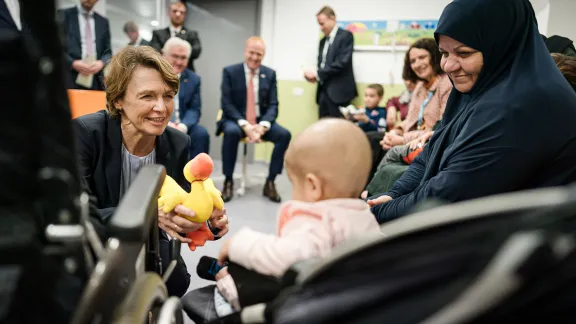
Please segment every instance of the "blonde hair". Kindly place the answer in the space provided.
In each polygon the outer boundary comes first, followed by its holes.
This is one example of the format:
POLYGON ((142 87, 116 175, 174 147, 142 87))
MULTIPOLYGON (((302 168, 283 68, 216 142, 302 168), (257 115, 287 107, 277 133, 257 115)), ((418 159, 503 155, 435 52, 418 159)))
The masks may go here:
POLYGON ((127 46, 115 55, 109 64, 109 70, 105 79, 106 93, 106 107, 110 116, 114 117, 120 115, 120 110, 116 108, 115 103, 123 98, 134 71, 139 66, 147 67, 159 71, 166 85, 172 89, 177 94, 179 87, 179 79, 169 62, 164 59, 154 48, 147 46, 141 46, 137 47, 131 46, 127 46))

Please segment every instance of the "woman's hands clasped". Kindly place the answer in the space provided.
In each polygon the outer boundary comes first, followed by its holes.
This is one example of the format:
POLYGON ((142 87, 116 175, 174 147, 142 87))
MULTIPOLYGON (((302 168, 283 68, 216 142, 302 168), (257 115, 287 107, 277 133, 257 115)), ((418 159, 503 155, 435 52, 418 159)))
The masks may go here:
POLYGON ((388 150, 395 146, 405 144, 406 142, 403 136, 398 134, 395 130, 393 130, 386 133, 380 143, 383 149, 388 150))
MULTIPOLYGON (((194 217, 195 215, 194 211, 181 205, 177 205, 174 210, 168 213, 164 213, 161 208, 158 211, 158 215, 159 227, 172 237, 178 239, 184 243, 191 243, 190 239, 181 236, 180 233, 185 234, 196 231, 202 227, 205 223, 197 223, 190 221, 182 216, 194 217)), ((225 209, 221 211, 216 209, 214 209, 209 220, 211 228, 216 228, 220 229, 218 236, 224 236, 228 231, 228 218, 225 209)))

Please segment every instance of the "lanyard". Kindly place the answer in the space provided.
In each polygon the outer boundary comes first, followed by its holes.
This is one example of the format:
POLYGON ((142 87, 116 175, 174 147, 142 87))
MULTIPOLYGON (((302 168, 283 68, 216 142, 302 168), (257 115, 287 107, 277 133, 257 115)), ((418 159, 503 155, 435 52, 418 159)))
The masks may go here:
POLYGON ((424 101, 421 106, 418 118, 418 127, 421 127, 425 108, 431 99, 434 93, 434 91, 429 91, 427 98, 424 101))

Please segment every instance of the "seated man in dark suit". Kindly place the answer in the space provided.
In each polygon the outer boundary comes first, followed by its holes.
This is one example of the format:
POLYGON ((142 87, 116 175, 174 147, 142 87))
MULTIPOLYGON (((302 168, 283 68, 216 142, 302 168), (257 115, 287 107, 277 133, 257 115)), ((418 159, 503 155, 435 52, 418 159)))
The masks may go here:
POLYGON ((178 94, 174 99, 175 107, 169 126, 173 127, 189 135, 191 139, 190 146, 190 159, 194 158, 198 153, 209 153, 210 139, 208 132, 199 122, 201 115, 201 96, 200 92, 201 80, 197 74, 186 68, 191 51, 191 47, 189 43, 177 37, 172 37, 166 42, 162 51, 163 55, 171 64, 174 70, 180 76, 180 88, 178 94))
POLYGON ((187 29, 183 24, 185 19, 187 10, 186 5, 182 2, 178 1, 171 4, 169 9, 170 25, 163 29, 154 30, 150 45, 160 51, 161 51, 168 39, 172 37, 178 37, 188 42, 192 46, 192 50, 189 56, 188 69, 195 72, 194 64, 193 62, 200 56, 202 49, 197 31, 187 29))
POLYGON ((221 105, 224 115, 217 125, 217 135, 224 134, 222 150, 223 172, 226 177, 222 193, 224 201, 230 201, 233 195, 233 173, 237 157, 238 145, 242 138, 247 137, 249 141, 255 143, 263 141, 269 141, 275 144, 272 155, 268 177, 262 194, 275 202, 280 202, 281 198, 277 192, 274 184, 275 178, 282 171, 285 153, 291 138, 290 132, 276 123, 278 112, 277 88, 275 71, 261 64, 265 51, 265 43, 260 37, 252 37, 247 40, 244 54, 245 62, 229 66, 224 68, 221 89, 221 105))
POLYGON ((94 11, 93 8, 98 0, 81 0, 80 5, 58 11, 58 15, 60 15, 66 37, 66 59, 70 72, 68 82, 68 88, 79 89, 104 90, 103 77, 103 71, 105 64, 111 57, 111 40, 109 24, 108 20, 94 11), (93 75, 92 84, 86 86, 86 84, 82 85, 75 83, 79 74, 86 75, 93 75))
POLYGON ((143 46, 150 45, 150 42, 142 38, 141 37, 139 33, 139 29, 137 24, 133 21, 128 21, 130 22, 126 22, 123 28, 124 33, 127 35, 130 41, 127 45, 136 46, 143 46))

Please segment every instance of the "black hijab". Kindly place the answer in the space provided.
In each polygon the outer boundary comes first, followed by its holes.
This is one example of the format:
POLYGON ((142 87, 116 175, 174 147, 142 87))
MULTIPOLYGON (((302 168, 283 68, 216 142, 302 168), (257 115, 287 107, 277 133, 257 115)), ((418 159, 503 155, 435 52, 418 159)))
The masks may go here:
MULTIPOLYGON (((473 88, 464 96, 454 88, 452 97, 446 108, 451 111, 452 117, 455 112, 452 107, 460 107, 462 99, 469 100, 479 97, 490 89, 492 93, 504 88, 511 96, 516 92, 523 93, 532 87, 534 79, 548 78, 552 81, 559 82, 563 77, 555 65, 538 31, 535 14, 529 0, 455 0, 445 8, 441 17, 435 34, 435 38, 438 44, 440 35, 448 36, 483 53, 484 64, 481 74, 473 88)), ((483 97, 482 102, 491 99, 492 94, 487 97, 483 97)))
POLYGON ((476 83, 468 93, 461 93, 454 87, 447 102, 441 125, 423 151, 388 193, 393 200, 372 210, 381 222, 400 216, 420 201, 433 197, 452 202, 505 192, 551 185, 565 184, 576 180, 576 95, 556 66, 538 31, 535 14, 529 0, 455 0, 444 9, 435 34, 437 43, 440 35, 445 35, 483 53, 484 65, 476 83))

